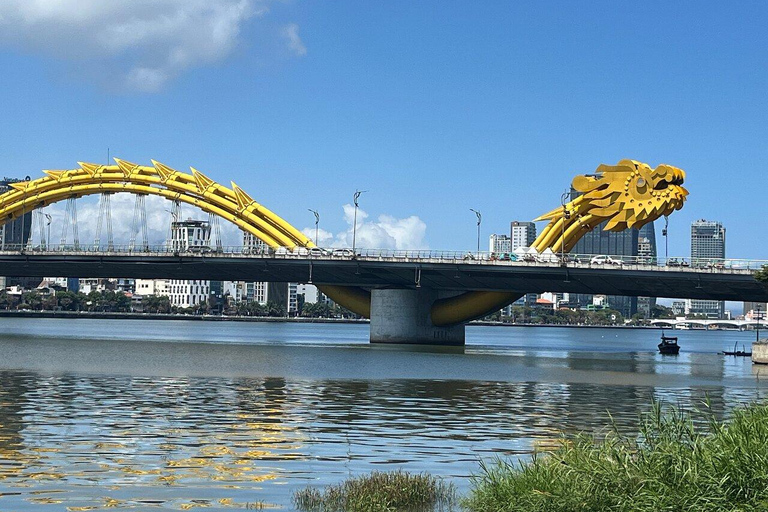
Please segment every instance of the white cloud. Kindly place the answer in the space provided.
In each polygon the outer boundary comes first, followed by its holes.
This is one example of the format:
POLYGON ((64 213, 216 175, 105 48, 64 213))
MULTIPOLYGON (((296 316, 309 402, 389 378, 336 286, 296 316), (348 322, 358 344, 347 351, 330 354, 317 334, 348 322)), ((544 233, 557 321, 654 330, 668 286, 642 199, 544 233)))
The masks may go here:
POLYGON ((306 56, 307 50, 299 35, 299 27, 295 24, 290 24, 283 28, 283 35, 288 41, 289 48, 298 56, 306 56))
MULTIPOLYGON (((425 239, 426 225, 417 215, 399 219, 389 215, 380 215, 376 221, 368 221, 369 216, 367 212, 358 208, 355 238, 355 246, 368 249, 388 249, 407 250, 428 249, 425 239)), ((344 219, 349 227, 343 231, 336 234, 320 229, 318 235, 319 245, 323 247, 352 247, 353 241, 354 205, 346 204, 343 208, 344 219)), ((307 227, 302 230, 304 234, 313 240, 315 239, 315 227, 307 227)))
MULTIPOLYGON (((89 75, 88 80, 103 80, 132 90, 155 92, 186 69, 207 65, 224 59, 237 44, 242 25, 250 18, 264 16, 271 0, 0 0, 0 44, 55 57, 68 61, 89 75)), ((283 31, 290 49, 297 55, 304 55, 307 51, 298 35, 298 26, 290 25, 283 31)))
MULTIPOLYGON (((366 211, 358 209, 357 216, 356 247, 368 249, 388 249, 407 250, 428 249, 425 241, 426 225, 417 215, 399 219, 389 215, 380 215, 377 220, 371 221, 366 211)), ((127 193, 116 193, 110 197, 114 245, 128 246, 132 234, 135 200, 135 195, 127 193)), ((145 199, 149 245, 165 245, 171 219, 172 202, 158 196, 148 195, 145 199)), ((79 243, 83 247, 93 247, 97 229, 99 210, 99 194, 77 199, 79 243)), ((317 230, 320 247, 352 247, 354 207, 348 204, 343 207, 344 218, 348 227, 339 233, 334 233, 321 229, 317 230)), ((62 201, 45 207, 44 212, 52 216, 50 242, 55 245, 60 243, 64 223, 66 203, 62 201)), ((240 247, 243 241, 243 232, 235 225, 223 219, 219 219, 223 246, 240 247)), ((181 219, 208 220, 208 214, 198 208, 181 203, 181 219)), ((315 226, 310 226, 301 231, 311 239, 315 241, 315 226)), ((106 224, 103 224, 101 238, 101 246, 106 248, 107 236, 106 224)), ((39 243, 40 231, 36 228, 32 235, 34 244, 39 243)), ((68 230, 67 245, 73 242, 71 226, 68 230)), ((136 236, 137 245, 141 243, 141 231, 136 236)))

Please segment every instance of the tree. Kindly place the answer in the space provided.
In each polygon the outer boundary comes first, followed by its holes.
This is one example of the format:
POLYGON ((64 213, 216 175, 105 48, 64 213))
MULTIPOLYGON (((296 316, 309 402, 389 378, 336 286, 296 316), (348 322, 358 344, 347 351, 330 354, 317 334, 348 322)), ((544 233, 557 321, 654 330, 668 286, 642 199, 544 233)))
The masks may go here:
POLYGON ((651 318, 655 319, 666 318, 674 318, 675 316, 673 310, 670 308, 657 304, 651 308, 651 318))
POLYGON ((22 293, 21 302, 18 306, 18 309, 22 309, 41 310, 43 301, 41 295, 36 291, 30 291, 22 293))
POLYGON ((142 310, 149 313, 171 313, 171 306, 169 297, 167 296, 146 295, 142 297, 142 310))
POLYGON ((86 295, 76 293, 69 291, 61 291, 56 294, 57 301, 59 306, 62 310, 69 311, 76 311, 80 310, 81 304, 86 295))
POLYGON ((18 304, 19 300, 18 296, 9 294, 4 290, 0 292, 0 309, 4 309, 6 310, 15 308, 18 304))
POLYGON ((301 311, 301 316, 315 318, 327 318, 332 316, 332 309, 327 303, 321 302, 316 303, 305 303, 301 311))
POLYGON ((765 283, 768 282, 768 265, 763 265, 761 269, 755 273, 755 276, 754 276, 757 281, 765 283))
POLYGON ((269 301, 266 306, 267 308, 267 316, 274 317, 286 317, 286 310, 285 305, 271 301, 269 301))

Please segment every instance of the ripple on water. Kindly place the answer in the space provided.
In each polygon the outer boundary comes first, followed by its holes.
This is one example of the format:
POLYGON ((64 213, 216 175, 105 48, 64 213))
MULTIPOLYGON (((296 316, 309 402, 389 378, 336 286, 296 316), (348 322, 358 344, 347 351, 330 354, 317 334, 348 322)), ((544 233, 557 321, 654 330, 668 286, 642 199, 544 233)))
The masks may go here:
POLYGON ((51 375, 0 371, 0 509, 35 510, 47 505, 62 505, 73 511, 97 508, 236 508, 261 502, 290 508, 290 490, 310 484, 334 483, 351 474, 374 469, 402 468, 413 471, 427 471, 462 481, 476 469, 479 458, 528 456, 533 450, 551 449, 562 435, 603 424, 609 409, 620 428, 632 429, 639 414, 646 409, 652 396, 673 396, 684 404, 694 404, 708 396, 716 411, 723 413, 726 404, 750 400, 755 392, 741 389, 679 390, 563 383, 492 383, 472 381, 297 381, 278 379, 169 378, 51 375))

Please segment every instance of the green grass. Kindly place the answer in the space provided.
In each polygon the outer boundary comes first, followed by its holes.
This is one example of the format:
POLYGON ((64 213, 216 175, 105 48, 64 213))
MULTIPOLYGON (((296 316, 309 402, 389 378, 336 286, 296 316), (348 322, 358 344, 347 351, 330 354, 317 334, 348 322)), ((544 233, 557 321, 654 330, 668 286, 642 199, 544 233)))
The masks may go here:
POLYGON ((391 472, 374 472, 370 474, 348 479, 340 484, 328 487, 322 492, 315 488, 309 488, 296 492, 293 497, 294 503, 299 510, 310 512, 387 512, 392 511, 423 512, 450 507, 456 499, 456 493, 453 485, 426 473, 416 474, 401 471, 391 472))
POLYGON ((690 416, 676 409, 663 412, 660 404, 654 404, 652 411, 642 420, 640 437, 622 436, 615 428, 601 441, 583 434, 569 441, 563 440, 560 447, 551 454, 535 456, 532 461, 518 465, 500 460, 491 465, 482 465, 480 473, 474 478, 472 492, 462 503, 467 510, 481 512, 511 511, 530 512, 611 511, 768 511, 768 405, 755 405, 737 410, 731 420, 725 423, 712 420, 705 426, 696 426, 690 416))

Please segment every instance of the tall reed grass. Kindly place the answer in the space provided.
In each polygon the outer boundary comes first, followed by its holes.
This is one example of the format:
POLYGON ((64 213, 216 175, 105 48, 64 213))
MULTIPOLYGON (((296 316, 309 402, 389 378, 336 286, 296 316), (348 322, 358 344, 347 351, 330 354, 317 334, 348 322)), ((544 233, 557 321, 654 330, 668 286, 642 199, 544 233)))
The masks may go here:
POLYGON ((657 402, 641 422, 640 436, 636 437, 623 436, 615 427, 602 439, 581 435, 571 440, 563 440, 559 448, 550 454, 535 456, 531 462, 516 464, 501 460, 489 465, 483 464, 479 474, 474 478, 472 491, 461 504, 470 511, 483 512, 509 511, 524 512, 629 511, 637 512, 676 511, 768 511, 768 405, 754 405, 737 410, 729 422, 710 421, 704 425, 694 423, 689 415, 673 407, 665 412, 657 402))
POLYGON ((340 484, 328 487, 323 491, 313 488, 307 488, 293 494, 293 502, 299 510, 310 512, 425 512, 449 508, 456 500, 456 492, 453 485, 426 473, 416 474, 401 471, 391 472, 379 472, 375 471, 370 474, 348 479, 340 484))

